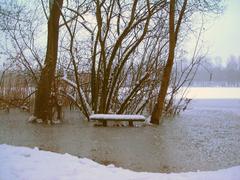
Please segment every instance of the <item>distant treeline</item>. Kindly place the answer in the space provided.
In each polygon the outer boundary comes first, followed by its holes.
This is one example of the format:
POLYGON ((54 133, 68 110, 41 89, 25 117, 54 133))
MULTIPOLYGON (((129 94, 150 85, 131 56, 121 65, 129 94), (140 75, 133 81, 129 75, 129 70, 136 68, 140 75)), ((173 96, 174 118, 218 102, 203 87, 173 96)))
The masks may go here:
POLYGON ((221 63, 221 59, 219 58, 218 57, 219 62, 215 60, 215 62, 211 59, 205 59, 199 67, 192 84, 194 86, 227 86, 240 87, 240 57, 232 56, 228 58, 226 64, 221 63))

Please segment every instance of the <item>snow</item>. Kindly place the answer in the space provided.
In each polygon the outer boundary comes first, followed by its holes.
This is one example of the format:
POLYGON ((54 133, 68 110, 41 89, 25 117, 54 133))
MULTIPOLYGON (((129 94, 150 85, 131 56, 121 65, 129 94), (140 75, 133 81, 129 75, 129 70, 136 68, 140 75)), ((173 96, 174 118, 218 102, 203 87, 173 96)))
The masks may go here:
MULTIPOLYGON (((81 96, 82 96, 84 102, 83 102, 87 109, 89 115, 91 113, 92 111, 92 110, 88 102, 87 103, 87 98, 85 97, 85 93, 83 91, 81 87, 79 87, 80 95, 81 96)), ((64 81, 73 87, 77 89, 78 87, 76 83, 70 80, 66 77, 66 73, 62 78, 63 82, 64 81)))
POLYGON ((173 173, 168 174, 160 173, 134 172, 126 169, 118 168, 113 165, 104 166, 97 163, 91 160, 84 158, 80 158, 67 154, 61 154, 50 152, 45 151, 41 151, 37 148, 32 149, 25 147, 16 147, 8 145, 2 144, 0 147, 0 160, 1 164, 0 169, 0 179, 3 180, 63 180, 73 180, 77 179, 86 180, 97 180, 101 179, 108 180, 125 180, 129 179, 134 180, 181 180, 203 180, 207 179, 212 180, 240 180, 240 166, 230 168, 216 171, 203 172, 173 173))
POLYGON ((105 119, 120 120, 145 120, 145 117, 142 115, 130 115, 114 114, 94 114, 90 116, 90 119, 94 120, 95 119, 105 119))
POLYGON ((77 84, 74 82, 66 78, 68 77, 65 76, 61 78, 63 79, 62 80, 66 82, 70 85, 75 88, 77 88, 77 84))

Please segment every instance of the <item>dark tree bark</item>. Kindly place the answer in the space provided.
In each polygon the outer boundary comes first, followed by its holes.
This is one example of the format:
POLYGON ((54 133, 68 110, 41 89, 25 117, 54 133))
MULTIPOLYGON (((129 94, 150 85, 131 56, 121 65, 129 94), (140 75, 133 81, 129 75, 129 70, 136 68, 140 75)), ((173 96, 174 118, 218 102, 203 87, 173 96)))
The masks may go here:
POLYGON ((158 97, 157 102, 154 107, 151 118, 151 123, 155 124, 159 124, 160 121, 163 113, 165 100, 167 93, 167 92, 169 85, 172 69, 174 61, 176 42, 177 44, 177 38, 182 20, 185 13, 187 2, 189 0, 184 0, 179 16, 176 26, 176 31, 175 28, 175 0, 170 0, 169 22, 169 52, 166 66, 165 66, 161 83, 161 85, 158 97))
POLYGON ((34 116, 38 119, 42 119, 44 123, 48 121, 46 120, 52 120, 52 108, 50 100, 54 78, 57 60, 58 47, 59 25, 59 21, 63 0, 50 0, 50 15, 48 21, 48 32, 47 49, 46 56, 44 64, 37 87, 37 90, 35 103, 34 116))

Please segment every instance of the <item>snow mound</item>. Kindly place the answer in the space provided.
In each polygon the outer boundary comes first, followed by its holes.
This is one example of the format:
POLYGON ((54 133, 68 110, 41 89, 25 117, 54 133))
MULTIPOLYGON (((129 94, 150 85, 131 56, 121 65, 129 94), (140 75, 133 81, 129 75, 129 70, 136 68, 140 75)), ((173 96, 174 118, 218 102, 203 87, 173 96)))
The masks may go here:
POLYGON ((7 180, 54 180, 54 179, 61 180, 97 180, 101 179, 108 180, 129 180, 127 179, 136 180, 203 180, 207 179, 212 180, 240 180, 240 166, 230 168, 216 171, 208 172, 199 172, 177 173, 166 174, 162 173, 135 172, 121 168, 117 168, 113 165, 107 166, 101 165, 91 160, 84 158, 80 158, 67 154, 61 154, 50 152, 45 151, 41 151, 37 148, 32 149, 25 147, 16 147, 8 145, 0 145, 0 160, 1 164, 0 169, 0 180, 7 180))

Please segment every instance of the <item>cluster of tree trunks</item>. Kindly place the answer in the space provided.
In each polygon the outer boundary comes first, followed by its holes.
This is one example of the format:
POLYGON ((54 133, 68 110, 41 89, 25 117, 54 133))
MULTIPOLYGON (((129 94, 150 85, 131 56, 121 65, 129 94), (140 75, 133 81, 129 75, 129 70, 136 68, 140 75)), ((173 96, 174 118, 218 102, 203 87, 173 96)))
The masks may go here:
MULTIPOLYGON (((102 1, 98 0, 92 1, 88 0, 82 1, 66 1, 66 6, 63 7, 63 0, 54 0, 44 1, 38 3, 43 7, 43 14, 47 19, 48 23, 47 46, 44 61, 44 55, 39 55, 35 43, 36 26, 40 21, 31 19, 25 20, 22 14, 28 12, 20 8, 17 12, 18 16, 14 18, 11 11, 0 11, 6 18, 1 18, 0 26, 7 31, 17 52, 16 56, 10 55, 10 59, 14 59, 17 65, 24 67, 36 84, 36 91, 34 113, 35 119, 40 119, 46 123, 53 120, 53 110, 62 111, 58 103, 59 87, 54 85, 56 78, 56 71, 64 71, 66 75, 62 79, 74 89, 73 93, 67 90, 63 92, 80 110, 87 119, 92 112, 99 113, 135 114, 140 113, 147 109, 151 117, 151 123, 156 124, 160 123, 165 110, 171 113, 174 103, 174 96, 181 86, 186 82, 190 85, 191 79, 194 75, 200 61, 194 57, 189 66, 178 75, 177 70, 173 72, 176 56, 176 48, 185 31, 182 27, 185 23, 187 27, 190 23, 189 18, 195 12, 218 11, 218 4, 222 4, 220 0, 213 1, 209 0, 203 1, 175 0, 165 1, 142 0, 124 1, 118 0, 102 1), (84 89, 80 79, 81 72, 89 74, 89 85, 84 89), (13 23, 9 21, 12 17, 13 23), (57 57, 60 51, 61 56, 57 57), (171 93, 169 90, 171 84, 171 93)), ((59 118, 61 113, 58 113, 59 118)))

